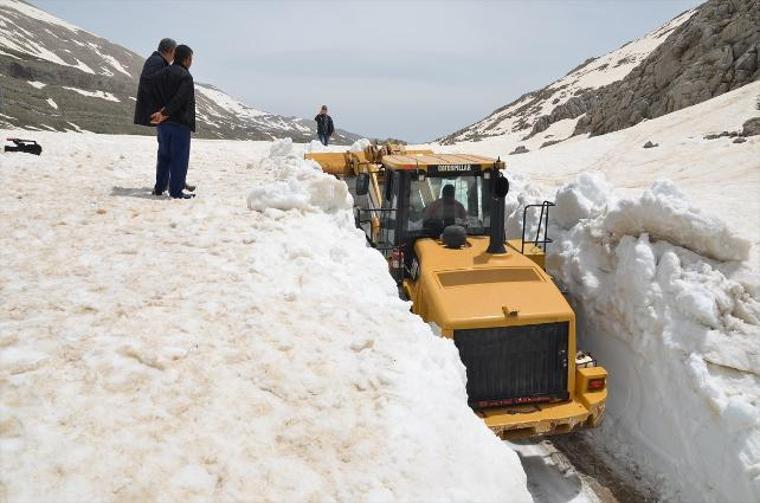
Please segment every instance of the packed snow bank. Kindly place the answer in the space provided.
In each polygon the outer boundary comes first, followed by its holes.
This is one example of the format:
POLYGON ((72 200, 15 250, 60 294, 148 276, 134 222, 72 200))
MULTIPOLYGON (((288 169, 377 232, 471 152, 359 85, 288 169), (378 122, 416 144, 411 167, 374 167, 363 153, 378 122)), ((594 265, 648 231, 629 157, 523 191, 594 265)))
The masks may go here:
MULTIPOLYGON (((575 182, 558 189, 552 234, 556 241, 549 263, 570 291, 579 319, 580 344, 591 351, 610 372, 608 414, 602 429, 591 433, 609 454, 634 466, 653 484, 662 498, 679 501, 738 502, 760 502, 760 274, 737 261, 747 258, 750 244, 719 220, 702 215, 670 182, 657 182, 638 196, 618 197, 600 176, 581 175, 575 182)), ((513 220, 521 212, 512 211, 513 220)))
MULTIPOLYGON (((282 408, 302 418, 299 428, 320 441, 308 451, 314 456, 304 467, 317 483, 318 492, 300 492, 296 496, 333 497, 346 500, 530 500, 523 471, 515 454, 501 444, 466 407, 465 374, 454 345, 433 335, 428 326, 408 312, 408 305, 398 299, 396 288, 387 271, 387 264, 377 252, 366 247, 364 235, 354 227, 350 198, 345 183, 321 172, 316 165, 289 151, 289 140, 274 143, 270 157, 261 164, 266 170, 269 165, 277 180, 253 189, 248 198, 248 206, 264 213, 256 229, 265 230, 253 243, 254 268, 270 290, 269 297, 286 299, 283 308, 293 319, 274 334, 266 319, 253 330, 268 334, 277 369, 296 368, 303 377, 291 383, 274 380, 266 387, 284 402, 282 408), (325 460, 333 461, 343 473, 336 472, 325 460), (336 488, 325 484, 325 480, 336 481, 336 488)), ((300 448, 301 434, 292 432, 283 436, 291 437, 300 448)), ((288 452, 288 443, 273 450, 288 452)))
POLYGON ((592 217, 596 213, 605 212, 600 227, 614 238, 619 239, 626 235, 648 234, 654 239, 666 240, 705 256, 719 260, 735 261, 748 260, 751 242, 730 230, 723 221, 713 216, 706 215, 699 209, 690 204, 685 195, 671 181, 658 181, 638 196, 623 198, 608 202, 611 186, 598 176, 582 173, 575 183, 564 186, 557 192, 556 201, 559 205, 555 220, 568 229, 580 220, 592 217))
POLYGON ((274 143, 267 158, 263 159, 260 169, 273 173, 277 179, 275 182, 259 186, 253 189, 246 200, 250 209, 261 211, 271 208, 284 210, 293 209, 318 209, 328 212, 352 208, 352 201, 345 183, 337 183, 334 177, 324 175, 318 164, 312 161, 305 161, 299 156, 291 155, 292 142, 289 138, 274 143))
POLYGON ((524 473, 515 454, 495 438, 466 406, 464 372, 453 343, 439 338, 399 300, 383 259, 365 246, 362 235, 354 228, 344 186, 301 161, 286 142, 271 147, 249 142, 194 142, 189 179, 198 183, 197 199, 176 202, 149 196, 156 140, 94 135, 40 133, 47 155, 1 157, 5 190, 0 193, 0 286, 0 494, 10 502, 119 500, 200 501, 368 501, 417 500, 529 501, 524 473), (245 185, 254 189, 247 209, 239 191, 245 185), (58 176, 56 197, 40 198, 58 176), (264 208, 264 201, 279 201, 277 207, 264 208))

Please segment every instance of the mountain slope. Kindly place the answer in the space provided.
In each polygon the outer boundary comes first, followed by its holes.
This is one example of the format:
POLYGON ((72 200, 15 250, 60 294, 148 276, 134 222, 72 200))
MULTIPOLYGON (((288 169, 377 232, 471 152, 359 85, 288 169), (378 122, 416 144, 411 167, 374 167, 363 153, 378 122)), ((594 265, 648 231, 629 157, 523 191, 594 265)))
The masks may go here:
MULTIPOLYGON (((152 130, 132 125, 132 118, 137 84, 144 58, 127 49, 64 21, 20 0, 0 0, 0 126, 47 130, 87 130, 100 133, 146 134, 152 130)), ((266 140, 289 137, 297 141, 307 141, 315 137, 315 127, 313 121, 268 113, 248 107, 220 90, 206 84, 197 84, 198 137, 214 138, 266 140)), ((354 141, 359 136, 338 130, 335 140, 344 143, 354 141)))
POLYGON ((514 147, 524 143, 531 149, 543 148, 578 134, 602 134, 693 105, 756 80, 760 77, 760 2, 756 0, 711 0, 697 8, 683 13, 656 30, 604 56, 588 60, 561 79, 540 90, 529 93, 485 118, 438 141, 445 144, 480 140, 491 137, 506 137, 514 147))
POLYGON ((601 57, 589 59, 571 71, 565 76, 541 90, 529 92, 511 103, 498 109, 485 118, 440 140, 444 145, 461 141, 476 141, 488 137, 507 135, 516 135, 520 139, 533 136, 546 130, 550 124, 565 119, 574 119, 585 113, 587 106, 587 97, 591 91, 622 79, 666 39, 669 34, 693 15, 694 11, 687 11, 656 30, 635 41, 629 43, 616 50, 601 57))

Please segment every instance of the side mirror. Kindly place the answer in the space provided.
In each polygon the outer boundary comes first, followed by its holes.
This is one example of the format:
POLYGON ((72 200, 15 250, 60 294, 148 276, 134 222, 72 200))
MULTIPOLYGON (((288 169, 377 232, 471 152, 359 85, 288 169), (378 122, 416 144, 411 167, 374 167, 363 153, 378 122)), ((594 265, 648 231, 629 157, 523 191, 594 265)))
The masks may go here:
POLYGON ((509 191, 509 183, 507 179, 500 173, 493 179, 493 195, 497 198, 505 198, 509 191))
POLYGON ((369 173, 360 173, 356 179, 356 194, 362 196, 368 194, 369 188, 369 173))

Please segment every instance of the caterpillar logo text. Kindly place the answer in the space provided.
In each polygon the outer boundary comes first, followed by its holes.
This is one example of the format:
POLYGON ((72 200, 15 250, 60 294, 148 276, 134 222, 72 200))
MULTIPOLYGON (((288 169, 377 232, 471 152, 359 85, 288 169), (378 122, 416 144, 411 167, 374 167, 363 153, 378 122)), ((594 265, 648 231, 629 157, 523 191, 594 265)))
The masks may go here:
POLYGON ((471 170, 473 166, 466 164, 454 164, 450 165, 437 165, 437 172, 467 172, 471 170))

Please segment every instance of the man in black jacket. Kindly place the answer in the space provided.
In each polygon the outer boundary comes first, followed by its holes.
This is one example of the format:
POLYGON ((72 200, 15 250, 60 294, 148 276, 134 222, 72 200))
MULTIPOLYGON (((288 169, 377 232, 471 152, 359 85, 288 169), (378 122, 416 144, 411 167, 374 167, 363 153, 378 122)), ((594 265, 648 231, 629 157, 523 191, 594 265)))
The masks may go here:
POLYGON ((330 136, 334 133, 334 127, 332 119, 327 113, 328 110, 326 105, 322 105, 320 112, 315 118, 317 125, 317 131, 320 142, 326 146, 328 145, 330 136))
POLYGON ((150 82, 151 77, 169 65, 174 60, 174 54, 177 44, 173 39, 165 38, 160 41, 157 51, 152 53, 145 62, 140 76, 136 100, 134 118, 134 124, 145 126, 150 126, 150 115, 159 109, 155 105, 155 100, 152 94, 150 82))
POLYGON ((161 194, 168 184, 170 197, 178 199, 188 199, 194 196, 183 192, 189 161, 191 133, 195 131, 196 121, 194 83, 193 78, 189 71, 193 60, 193 51, 186 45, 176 46, 174 63, 156 74, 152 79, 152 88, 157 100, 159 110, 151 115, 150 123, 158 126, 158 137, 159 147, 156 180, 153 194, 161 194))

